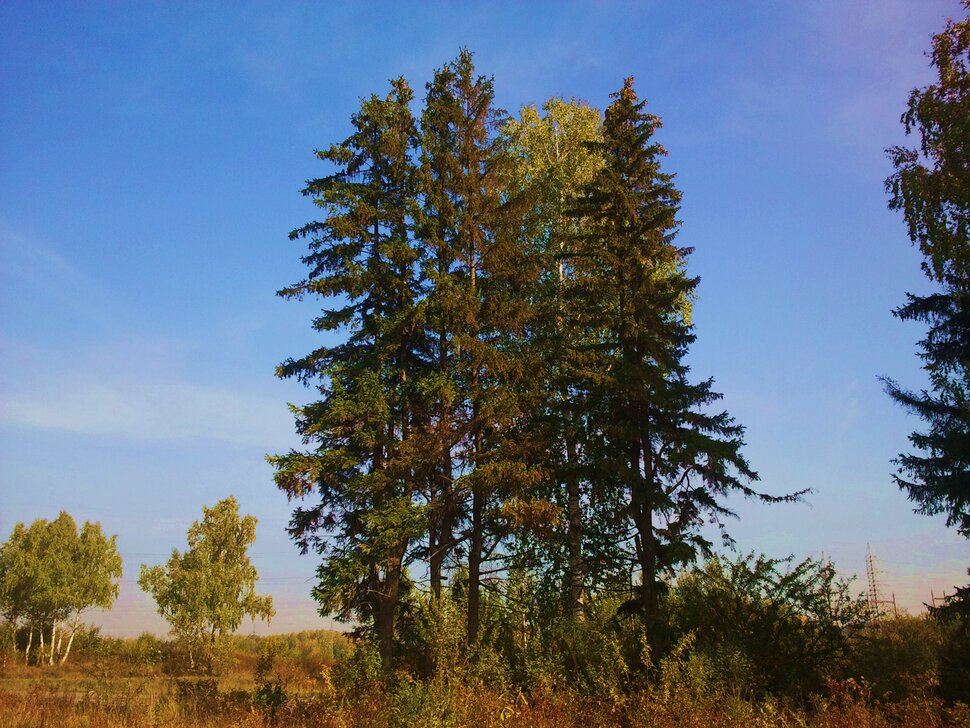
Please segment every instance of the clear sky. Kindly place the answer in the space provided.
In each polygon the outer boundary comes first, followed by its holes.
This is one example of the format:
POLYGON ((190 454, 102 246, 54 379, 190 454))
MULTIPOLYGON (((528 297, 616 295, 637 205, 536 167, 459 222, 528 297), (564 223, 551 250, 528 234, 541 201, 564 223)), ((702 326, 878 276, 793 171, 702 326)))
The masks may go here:
POLYGON ((164 561, 205 505, 232 494, 260 521, 253 559, 279 609, 274 631, 323 626, 309 597, 314 558, 299 556, 284 532, 291 509, 262 457, 298 444, 285 403, 307 401, 309 392, 272 376, 276 363, 318 345, 308 325, 315 305, 281 301, 273 292, 302 276, 299 246, 286 233, 314 217, 314 207, 298 193, 304 180, 325 172, 311 151, 346 137, 360 97, 387 90, 387 79, 405 74, 420 97, 433 71, 468 46, 481 72, 494 75, 499 105, 509 110, 554 96, 577 97, 603 108, 628 74, 664 124, 661 136, 684 197, 680 243, 697 248, 689 267, 702 277, 695 313, 698 339, 690 358, 696 377, 714 376, 727 408, 747 427, 747 455, 770 493, 814 488, 806 504, 768 507, 741 502, 732 532, 741 551, 828 557, 864 587, 866 543, 881 557, 885 587, 910 609, 966 578, 970 546, 937 517, 918 516, 891 480, 892 460, 921 422, 890 403, 876 377, 884 373, 915 387, 924 382, 915 353, 921 329, 891 318, 905 291, 928 291, 900 217, 887 210, 883 179, 892 171, 882 149, 903 139, 899 121, 909 90, 933 78, 924 51, 947 17, 963 13, 957 0, 814 2, 185 3, 7 2, 0 3, 0 540, 19 522, 54 516, 63 509, 116 535, 126 564, 121 598, 111 614, 97 617, 111 633, 166 630, 134 583, 140 564, 164 561))

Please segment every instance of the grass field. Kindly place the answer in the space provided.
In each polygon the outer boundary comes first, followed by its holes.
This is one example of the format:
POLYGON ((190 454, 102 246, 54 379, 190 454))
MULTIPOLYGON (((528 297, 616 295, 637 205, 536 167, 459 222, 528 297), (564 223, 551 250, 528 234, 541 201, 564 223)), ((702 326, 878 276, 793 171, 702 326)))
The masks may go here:
POLYGON ((302 638, 270 642, 253 637, 235 641, 220 660, 218 676, 190 674, 158 660, 138 662, 116 649, 93 653, 82 650, 75 662, 62 666, 27 666, 7 658, 0 681, 0 725, 11 728, 114 728, 142 726, 203 728, 225 726, 261 728, 265 726, 533 726, 551 728, 555 726, 791 726, 845 728, 970 726, 970 710, 965 706, 947 707, 930 697, 885 704, 872 699, 865 686, 851 681, 834 684, 807 704, 797 705, 770 700, 752 701, 716 691, 702 692, 688 682, 668 683, 625 694, 581 695, 564 686, 541 688, 529 693, 496 687, 464 675, 440 676, 428 681, 415 681, 403 675, 388 683, 353 671, 350 660, 322 659, 320 652, 332 654, 332 645, 345 657, 344 638, 305 633, 302 638))

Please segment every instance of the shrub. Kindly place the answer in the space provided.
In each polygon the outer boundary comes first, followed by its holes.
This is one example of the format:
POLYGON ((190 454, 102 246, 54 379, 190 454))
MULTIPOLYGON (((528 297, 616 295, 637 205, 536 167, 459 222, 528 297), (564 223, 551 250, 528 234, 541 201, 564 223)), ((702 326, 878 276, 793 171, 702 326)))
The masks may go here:
POLYGON ((930 695, 939 685, 940 652, 944 643, 945 631, 937 621, 927 616, 920 617, 904 615, 895 618, 876 621, 864 628, 855 636, 847 662, 847 671, 850 677, 860 678, 868 684, 874 697, 884 700, 897 701, 930 695))
POLYGON ((671 639, 677 640, 692 632, 696 638, 696 650, 706 655, 712 665, 733 676, 733 693, 805 695, 820 689, 826 677, 834 673, 847 652, 851 635, 867 623, 868 615, 864 601, 849 595, 849 582, 837 578, 833 566, 809 559, 793 565, 791 559, 776 559, 751 555, 730 562, 714 556, 703 566, 680 576, 665 601, 671 639))

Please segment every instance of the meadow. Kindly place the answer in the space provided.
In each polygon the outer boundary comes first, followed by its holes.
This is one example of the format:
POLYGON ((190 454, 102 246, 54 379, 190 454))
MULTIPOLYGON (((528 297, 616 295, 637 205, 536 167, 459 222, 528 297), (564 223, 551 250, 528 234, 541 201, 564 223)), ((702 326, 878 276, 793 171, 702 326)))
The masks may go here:
POLYGON ((76 659, 61 666, 23 665, 23 655, 4 650, 0 682, 0 724, 14 728, 66 727, 115 728, 142 726, 207 728, 218 726, 546 726, 791 726, 827 728, 910 726, 917 728, 970 725, 970 707, 957 701, 945 701, 938 695, 939 667, 934 650, 942 645, 933 622, 924 616, 886 620, 857 641, 854 653, 811 694, 770 695, 749 689, 722 671, 690 640, 672 651, 643 683, 612 684, 590 664, 573 666, 575 671, 536 670, 527 686, 503 671, 500 663, 484 654, 473 662, 457 657, 424 679, 403 669, 390 678, 382 675, 377 651, 366 640, 357 646, 343 633, 320 631, 266 637, 232 635, 220 648, 206 671, 189 671, 177 643, 146 634, 136 639, 108 638, 91 629, 80 634, 76 659))

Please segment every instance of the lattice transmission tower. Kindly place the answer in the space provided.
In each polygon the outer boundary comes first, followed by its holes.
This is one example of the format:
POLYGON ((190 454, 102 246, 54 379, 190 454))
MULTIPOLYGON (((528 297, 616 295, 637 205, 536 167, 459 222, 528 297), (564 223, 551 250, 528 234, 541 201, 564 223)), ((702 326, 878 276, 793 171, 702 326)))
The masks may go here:
POLYGON ((894 616, 898 616, 898 612, 894 592, 889 599, 881 598, 881 590, 880 575, 884 572, 876 564, 877 560, 872 551, 871 545, 867 543, 866 566, 868 586, 867 597, 868 606, 874 617, 879 617, 888 612, 890 606, 894 616))

